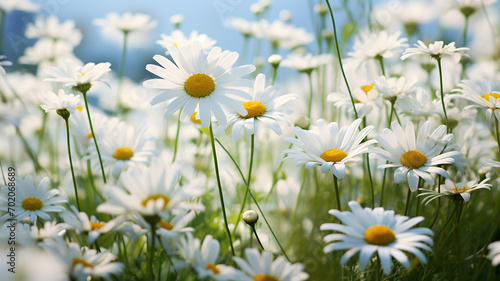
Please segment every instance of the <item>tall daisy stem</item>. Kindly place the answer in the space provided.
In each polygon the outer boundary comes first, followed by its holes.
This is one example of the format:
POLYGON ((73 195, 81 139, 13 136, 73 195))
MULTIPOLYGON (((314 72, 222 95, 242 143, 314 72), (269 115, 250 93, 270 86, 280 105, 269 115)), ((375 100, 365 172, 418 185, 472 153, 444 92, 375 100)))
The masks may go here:
POLYGON ((30 157, 34 165, 35 170, 37 173, 41 171, 42 168, 41 167, 38 161, 38 159, 36 155, 33 152, 26 139, 23 135, 18 126, 16 126, 16 132, 21 140, 29 157, 30 157))
POLYGON ((155 249, 155 245, 156 237, 155 239, 156 233, 156 223, 150 223, 151 229, 151 239, 149 255, 148 270, 148 280, 154 280, 153 271, 153 266, 155 249))
POLYGON ((341 211, 340 197, 339 193, 338 180, 336 176, 332 173, 333 177, 334 185, 336 196, 337 209, 340 211, 341 211))
MULTIPOLYGON (((432 229, 436 222, 438 217, 441 205, 440 202, 441 202, 441 198, 439 196, 438 201, 436 211, 435 217, 434 217, 432 222, 431 223, 429 227, 430 228, 432 229)), ((438 175, 438 193, 440 193, 441 187, 441 177, 442 176, 438 175)))
POLYGON ((499 149, 498 152, 497 156, 499 161, 500 161, 500 137, 499 126, 499 122, 495 115, 493 113, 493 117, 495 120, 495 132, 498 148, 499 149))
POLYGON ((310 94, 308 104, 308 109, 307 116, 310 120, 311 116, 312 109, 313 91, 313 87, 312 74, 311 76, 312 71, 308 71, 307 74, 309 82, 309 86, 310 94))
POLYGON ((379 63, 381 70, 383 76, 386 76, 385 69, 384 65, 383 58, 381 55, 377 55, 375 58, 379 63))
MULTIPOLYGON (((368 176, 370 185, 371 193, 371 208, 373 209, 375 205, 375 197, 373 180, 371 170, 369 156, 368 152, 365 156, 367 158, 365 158, 368 176)), ((364 116, 363 119, 363 127, 366 127, 366 116, 364 116)), ((365 139, 366 141, 366 138, 365 139)))
POLYGON ((174 145, 174 153, 172 161, 173 164, 175 162, 178 149, 178 143, 180 132, 181 122, 181 118, 182 108, 179 113, 178 119, 177 120, 177 124, 175 140, 174 145))
POLYGON ((124 36, 123 45, 121 61, 119 73, 119 83, 121 86, 121 83, 123 79, 125 73, 126 59, 128 33, 128 31, 125 31, 123 32, 124 36))
POLYGON ((235 233, 238 225, 241 219, 242 214, 246 203, 250 188, 251 179, 252 171, 254 156, 254 148, 255 134, 252 134, 251 137, 250 158, 249 168, 248 175, 246 182, 246 187, 241 205, 235 226, 233 230, 232 236, 235 236, 235 233))
POLYGON ((441 102, 444 114, 445 120, 445 124, 447 127, 447 133, 449 133, 451 132, 451 128, 449 126, 448 118, 445 104, 444 99, 444 91, 443 86, 442 69, 441 60, 440 58, 436 58, 438 66, 439 71, 440 87, 441 102))
POLYGON ((216 152, 215 143, 213 132, 212 124, 211 123, 209 129, 210 133, 210 137, 213 157, 217 183, 219 192, 222 211, 226 230, 228 236, 229 242, 231 249, 232 255, 235 256, 234 246, 233 246, 231 234, 228 225, 227 217, 226 214, 224 201, 222 189, 219 172, 218 163, 216 152))
MULTIPOLYGON (((383 198, 385 186, 386 179, 387 173, 387 168, 385 168, 383 173, 382 184, 380 202, 380 206, 384 206, 383 203, 383 198)), ((395 109, 394 107, 395 101, 391 101, 391 106, 390 113, 387 124, 387 128, 389 128, 392 121, 392 119, 395 109)), ((386 161, 386 165, 388 162, 389 161, 386 161)))
POLYGON ((77 206, 79 211, 81 211, 80 203, 79 202, 78 191, 76 181, 72 159, 71 152, 70 142, 69 125, 68 118, 63 117, 64 121, 65 119, 66 130, 67 146, 68 150, 68 154, 70 165, 71 172, 74 189, 77 206))
POLYGON ((84 98, 84 101, 88 119, 90 128, 98 156, 98 157, 100 164, 102 174, 104 183, 106 183, 106 178, 104 170, 104 168, 100 152, 99 147, 97 143, 96 136, 94 132, 90 114, 90 111, 88 106, 87 95, 86 96, 87 92, 86 91, 82 91, 84 92, 81 92, 84 98))
POLYGON ((408 209, 410 201, 411 194, 411 190, 409 189, 408 188, 408 192, 406 200, 404 212, 404 216, 408 215, 407 214, 408 209))
POLYGON ((338 60, 342 75, 344 79, 348 92, 349 93, 355 117, 357 120, 359 118, 358 115, 355 105, 351 90, 346 76, 345 73, 343 66, 340 52, 339 47, 337 34, 335 21, 333 13, 329 0, 325 0, 327 4, 331 17, 335 42, 336 50, 338 60))
POLYGON ((265 250, 260 240, 255 228, 255 225, 252 225, 251 227, 253 231, 253 233, 255 236, 260 246, 263 251, 265 250))
POLYGON ((377 279, 375 280, 380 281, 382 280, 382 273, 380 257, 377 252, 377 270, 376 268, 377 279))
MULTIPOLYGON (((272 185, 269 191, 269 192, 264 200, 264 202, 267 202, 270 197, 271 193, 272 194, 278 180, 278 175, 281 170, 282 167, 284 163, 283 159, 282 158, 278 167, 275 172, 274 171, 272 185)), ((288 148, 289 150, 294 145, 292 144, 290 144, 288 148)))

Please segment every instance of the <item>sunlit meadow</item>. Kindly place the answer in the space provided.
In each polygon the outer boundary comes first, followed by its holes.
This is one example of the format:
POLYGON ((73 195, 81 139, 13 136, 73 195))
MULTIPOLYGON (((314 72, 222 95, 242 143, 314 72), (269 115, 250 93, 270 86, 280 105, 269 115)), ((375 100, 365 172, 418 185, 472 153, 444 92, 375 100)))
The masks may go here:
POLYGON ((175 13, 176 0, 161 6, 164 14, 159 18, 133 9, 96 16, 89 9, 84 19, 58 18, 57 5, 72 5, 66 1, 0 0, 0 166, 2 173, 0 196, 0 280, 223 280, 278 281, 323 280, 499 280, 500 274, 500 197, 498 192, 500 161, 500 8, 496 0, 320 1, 210 1, 212 19, 196 12, 196 0, 189 13, 175 13), (222 23, 211 31, 214 21, 222 23))

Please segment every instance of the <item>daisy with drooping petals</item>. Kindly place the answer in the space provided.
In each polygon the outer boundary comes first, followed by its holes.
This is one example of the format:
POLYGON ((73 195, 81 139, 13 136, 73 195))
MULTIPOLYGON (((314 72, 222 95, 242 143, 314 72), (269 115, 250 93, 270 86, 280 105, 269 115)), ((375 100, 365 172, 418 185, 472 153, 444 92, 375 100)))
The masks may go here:
POLYGON ((466 182, 464 181, 455 183, 449 179, 446 179, 444 185, 441 185, 441 193, 433 190, 429 190, 423 189, 426 191, 417 196, 426 196, 426 198, 422 200, 422 203, 426 205, 434 199, 446 196, 451 196, 455 198, 460 198, 469 203, 470 197, 470 193, 477 190, 482 189, 486 189, 491 190, 491 184, 486 183, 489 179, 487 178, 480 182, 480 183, 476 180, 466 182))
POLYGON ((418 39, 418 44, 419 45, 415 44, 416 48, 410 48, 406 49, 401 57, 401 60, 404 60, 409 57, 416 55, 427 55, 437 60, 438 60, 445 56, 452 56, 455 61, 458 62, 462 56, 469 56, 467 52, 470 49, 466 47, 456 48, 455 46, 455 42, 451 42, 450 44, 444 45, 444 41, 436 41, 428 46, 424 43, 418 39))
POLYGON ((249 112, 245 115, 241 115, 237 113, 228 113, 228 121, 226 125, 221 126, 217 129, 216 134, 220 134, 226 128, 231 127, 231 134, 234 140, 237 142, 244 127, 250 135, 256 134, 257 132, 259 123, 262 122, 271 128, 276 134, 281 135, 282 131, 278 120, 289 125, 289 121, 284 117, 292 111, 279 108, 297 97, 293 95, 282 95, 283 92, 278 87, 272 86, 265 87, 265 75, 260 74, 256 77, 251 99, 242 103, 242 106, 249 112))
POLYGON ((125 33, 129 33, 148 30, 156 26, 158 22, 151 20, 151 16, 144 14, 138 13, 134 14, 127 12, 120 16, 119 14, 113 12, 108 14, 102 19, 94 19, 92 24, 104 27, 108 32, 113 30, 118 31, 125 33))
POLYGON ((158 40, 156 43, 160 45, 166 49, 166 55, 170 54, 167 47, 170 45, 177 47, 185 45, 190 48, 192 44, 196 41, 200 43, 203 53, 206 54, 213 48, 217 41, 212 39, 205 34, 200 34, 196 31, 191 31, 189 38, 184 35, 182 31, 178 30, 174 30, 170 36, 164 35, 166 34, 161 34, 161 40, 158 40))
POLYGON ((496 241, 488 245, 489 252, 488 257, 492 262, 493 267, 494 266, 498 266, 496 265, 500 264, 500 241, 496 241))
POLYGON ((329 63, 333 60, 333 56, 330 54, 324 53, 326 54, 320 54, 315 56, 311 54, 307 54, 303 56, 295 54, 290 55, 286 59, 282 61, 281 65, 292 68, 300 72, 309 73, 313 70, 325 65, 329 63))
POLYGON ((464 107, 464 110, 475 108, 487 108, 486 116, 490 121, 493 113, 498 120, 500 120, 500 92, 496 91, 492 91, 491 84, 485 80, 481 80, 480 82, 476 82, 469 80, 462 80, 458 85, 459 88, 452 91, 461 93, 461 95, 453 95, 453 97, 467 99, 475 104, 464 107))
POLYGON ((152 57, 162 66, 148 64, 145 69, 162 78, 146 80, 143 85, 147 88, 163 90, 151 100, 149 104, 153 105, 173 99, 168 105, 165 112, 165 118, 182 109, 181 120, 187 120, 198 107, 199 116, 203 127, 209 128, 212 113, 221 124, 225 124, 227 120, 222 107, 243 115, 248 113, 241 104, 240 99, 249 95, 243 90, 251 86, 251 81, 240 78, 256 70, 254 65, 246 65, 232 68, 239 55, 235 52, 223 51, 218 47, 213 48, 208 55, 204 55, 199 42, 194 42, 191 47, 169 45, 167 48, 175 63, 160 55, 152 57))
MULTIPOLYGON (((352 91, 352 95, 355 107, 359 117, 363 117, 370 113, 374 107, 379 106, 379 92, 374 88, 374 84, 363 85, 363 86, 354 88, 352 91)), ((330 93, 327 97, 327 101, 333 102, 335 106, 340 108, 344 108, 350 113, 354 113, 352 105, 352 101, 350 96, 348 92, 342 90, 338 92, 330 93)))
POLYGON ((419 178, 423 179, 430 185, 434 185, 434 180, 430 173, 437 173, 446 178, 450 175, 442 168, 437 166, 444 164, 451 164, 455 161, 454 157, 459 156, 460 152, 454 151, 442 152, 453 137, 453 134, 446 134, 446 126, 441 125, 430 134, 430 121, 426 121, 421 128, 416 138, 414 127, 412 122, 408 122, 404 130, 398 122, 392 122, 391 129, 386 128, 374 138, 382 148, 376 147, 371 149, 370 156, 388 161, 388 164, 378 166, 383 169, 392 167, 396 168, 394 175, 394 182, 399 183, 406 174, 409 186, 412 192, 417 190, 419 178))
POLYGON ((248 281, 252 281, 256 280, 261 281, 299 281, 308 279, 308 274, 304 270, 304 266, 300 263, 296 263, 292 264, 286 260, 283 256, 279 256, 273 261, 272 254, 264 250, 261 254, 257 249, 247 248, 245 251, 245 256, 246 260, 239 257, 233 257, 233 259, 241 269, 241 271, 237 270, 232 271, 231 276, 233 280, 248 281))
MULTIPOLYGON (((62 212, 65 208, 62 206, 57 206, 53 204, 67 203, 67 199, 58 195, 60 190, 54 189, 47 190, 50 184, 50 180, 46 177, 41 180, 36 188, 35 187, 33 179, 30 175, 25 178, 16 177, 16 198, 14 212, 10 212, 0 217, 0 221, 4 221, 12 218, 19 221, 29 217, 31 223, 35 223, 39 217, 43 220, 52 220, 48 213, 53 212, 62 212), (10 216, 14 213, 14 217, 10 216)), ((6 204, 0 206, 0 211, 8 212, 7 206, 8 200, 9 186, 3 186, 0 195, 0 200, 6 204)))
POLYGON ((80 96, 76 96, 72 94, 66 94, 64 90, 60 89, 57 96, 54 92, 47 92, 43 97, 44 104, 39 106, 46 112, 55 111, 65 109, 71 114, 73 114, 80 101, 80 96))
POLYGON ((80 30, 75 28, 75 23, 73 20, 69 20, 59 23, 58 17, 52 15, 45 19, 42 16, 38 16, 33 24, 29 23, 26 28, 25 34, 27 38, 46 38, 55 41, 64 41, 69 43, 70 45, 75 46, 79 44, 82 38, 82 34, 80 30))
POLYGON ((376 91, 378 91, 383 98, 390 101, 391 103, 396 101, 398 97, 406 95, 414 90, 414 86, 417 82, 417 77, 412 77, 408 79, 406 77, 402 76, 398 78, 394 77, 386 78, 385 76, 381 76, 374 80, 374 87, 376 91))
POLYGON ((371 140, 361 143, 366 136, 374 127, 370 125, 358 132, 358 128, 361 123, 361 119, 357 119, 349 126, 339 128, 336 122, 327 123, 321 119, 317 121, 318 126, 310 130, 304 130, 298 127, 293 128, 297 138, 285 138, 285 140, 295 145, 297 148, 284 150, 289 155, 283 160, 291 160, 296 162, 297 166, 304 165, 308 170, 316 166, 321 165, 321 170, 324 174, 330 169, 337 179, 343 179, 345 173, 345 167, 347 163, 359 161, 357 155, 368 152, 368 146, 376 141, 371 140))
POLYGON ((90 89, 93 83, 98 82, 104 82, 106 77, 105 76, 110 70, 110 63, 101 63, 97 64, 93 63, 88 63, 82 66, 73 61, 67 60, 64 66, 52 67, 44 71, 52 77, 44 80, 44 81, 64 83, 66 87, 71 87, 83 93, 82 90, 86 90, 85 93, 90 89))
POLYGON ((324 237, 325 242, 330 243, 324 248, 324 252, 327 253, 338 250, 348 250, 340 260, 340 264, 344 265, 350 258, 359 252, 359 270, 363 271, 376 252, 383 269, 383 274, 390 274, 392 267, 392 256, 408 270, 410 267, 410 260, 403 251, 406 251, 414 255, 422 263, 426 264, 426 258, 421 249, 433 252, 428 245, 432 246, 433 242, 431 237, 433 234, 432 230, 423 227, 411 228, 425 219, 421 217, 410 218, 406 216, 397 215, 391 210, 385 210, 381 207, 373 209, 367 208, 363 208, 355 200, 348 203, 351 210, 343 212, 333 209, 328 212, 339 219, 343 224, 331 223, 325 223, 320 226, 320 230, 330 230, 342 233, 329 234, 324 237))

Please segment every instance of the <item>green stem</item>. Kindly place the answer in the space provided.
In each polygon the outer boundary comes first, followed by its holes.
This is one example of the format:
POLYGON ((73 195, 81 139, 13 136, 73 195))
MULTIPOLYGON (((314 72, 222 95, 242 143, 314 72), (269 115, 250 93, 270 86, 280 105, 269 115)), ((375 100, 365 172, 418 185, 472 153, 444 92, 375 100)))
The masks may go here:
MULTIPOLYGON (((384 171, 383 175, 381 192, 380 205, 381 206, 383 207, 383 198, 385 186, 386 179, 387 173, 387 168, 385 168, 384 171)), ((391 128, 390 127, 392 120, 393 115, 395 110, 394 103, 395 105, 395 101, 391 101, 391 106, 390 113, 387 124, 387 128, 391 128)), ((386 161, 386 165, 388 162, 389 161, 386 161)))
POLYGON ((94 193, 98 195, 99 198, 103 201, 105 201, 104 197, 103 197, 97 189, 94 182, 94 179, 92 171, 91 163, 90 159, 87 159, 87 172, 88 176, 91 186, 92 189, 94 193))
POLYGON ((343 66, 340 52, 339 47, 337 35, 336 26, 333 13, 329 0, 326 0, 327 5, 330 13, 333 27, 333 31, 334 35, 336 49, 338 60, 342 75, 344 79, 351 101, 353 109, 355 115, 355 119, 359 119, 358 114, 355 105, 351 90, 346 76, 345 73, 343 66))
POLYGON ((228 225, 227 217, 226 214, 224 201, 222 189, 219 172, 218 163, 216 152, 214 137, 213 132, 212 124, 210 124, 209 130, 213 157, 217 183, 218 187, 222 211, 223 216, 226 230, 228 237, 232 255, 235 256, 234 248, 230 231, 228 225))
POLYGON ((241 219, 242 214, 245 206, 250 188, 251 179, 252 171, 254 156, 254 148, 255 134, 252 134, 251 137, 250 157, 250 161, 249 166, 248 175, 246 183, 246 187, 240 209, 238 215, 236 223, 233 230, 232 236, 235 236, 235 233, 238 225, 241 219))
POLYGON ((48 115, 45 111, 42 111, 43 116, 42 119, 42 126, 39 132, 38 137, 38 142, 37 153, 40 153, 44 137, 46 126, 47 119, 48 115))
POLYGON ((27 141, 23 135, 22 134, 18 126, 16 126, 16 132, 21 140, 26 151, 28 155, 32 161, 36 172, 39 173, 41 169, 41 167, 38 161, 37 157, 33 152, 27 141))
POLYGON ((272 66, 273 70, 272 77, 272 81, 271 85, 274 85, 275 83, 276 78, 277 74, 278 65, 274 65, 274 63, 272 66))
MULTIPOLYGON (((274 171, 272 185, 269 192, 264 200, 264 202, 267 202, 275 187, 278 180, 278 175, 281 170, 282 167, 284 163, 283 159, 284 157, 281 160, 279 165, 275 172, 274 171)), ((292 144, 290 144, 288 148, 289 150, 294 145, 292 144)))
POLYGON ((124 35, 123 47, 122 52, 121 62, 120 66, 119 75, 118 80, 119 78, 119 83, 121 84, 123 78, 125 73, 126 58, 128 35, 128 31, 123 31, 124 35))
POLYGON ((255 228, 255 225, 252 225, 251 227, 253 231, 253 233, 255 236, 258 242, 261 247, 261 249, 264 251, 265 250, 260 240, 255 228))
POLYGON ((81 209, 79 201, 78 192, 74 170, 71 153, 70 141, 69 126, 68 118, 62 118, 65 120, 66 130, 67 143, 68 153, 72 178, 74 189, 75 195, 78 211, 81 211, 81 209))
POLYGON ((406 200, 404 212, 404 216, 408 215, 407 214, 408 209, 411 195, 411 191, 412 190, 408 189, 407 197, 406 200))
POLYGON ((340 211, 341 211, 340 196, 339 194, 338 181, 337 177, 332 173, 333 177, 334 185, 336 196, 337 209, 340 211))
POLYGON ((106 178, 104 170, 104 168, 100 152, 97 142, 95 133, 94 132, 89 109, 88 104, 86 92, 82 92, 83 98, 84 96, 84 101, 88 119, 90 128, 98 156, 98 157, 100 164, 102 174, 104 183, 106 183, 106 178))
POLYGON ((385 69, 384 65, 383 58, 381 55, 377 55, 375 58, 379 63, 381 70, 383 76, 386 76, 385 69))
POLYGON ((449 127, 448 118, 444 101, 444 93, 443 84, 442 71, 441 60, 440 58, 436 58, 439 70, 440 87, 441 101, 442 106, 444 114, 445 119, 445 123, 447 127, 447 133, 449 133, 451 132, 451 128, 449 127))
POLYGON ((497 155, 497 156, 500 161, 500 137, 499 126, 499 122, 494 113, 493 116, 493 117, 495 121, 495 125, 496 137, 498 148, 499 149, 497 155))
POLYGON ((178 116, 177 123, 176 133, 174 147, 174 153, 172 161, 173 164, 175 162, 178 148, 178 143, 181 124, 181 117, 182 109, 181 109, 178 116))
POLYGON ((308 77, 309 83, 310 97, 309 95, 308 108, 307 116, 310 120, 311 116, 312 108, 313 92, 313 88, 312 75, 311 76, 312 71, 311 71, 306 72, 306 73, 308 77))
POLYGON ((155 244, 156 238, 155 240, 156 232, 156 223, 152 223, 150 224, 151 228, 151 245, 149 254, 148 271, 148 276, 149 280, 154 280, 153 269, 154 256, 155 248, 155 244))
POLYGON ((2 174, 3 182, 4 180, 4 185, 7 185, 7 183, 5 175, 3 169, 3 167, 0 161, 0 170, 2 174))
POLYGON ((381 281, 382 279, 382 273, 380 257, 379 256, 377 252, 377 273, 376 271, 377 277, 377 281, 381 281))
MULTIPOLYGON (((365 156, 368 176, 369 178, 370 187, 371 191, 371 208, 373 209, 375 205, 375 197, 373 180, 371 170, 369 156, 368 152, 365 156)), ((365 127, 367 126, 366 117, 365 115, 363 118, 363 127, 365 127)), ((366 140, 368 138, 365 138, 365 142, 366 140)))
MULTIPOLYGON (((435 216, 429 227, 430 228, 432 229, 437 220, 441 206, 441 199, 439 196, 436 211, 436 212, 435 216)), ((441 177, 442 176, 438 175, 438 193, 440 193, 441 187, 441 177)))
POLYGON ((6 11, 0 8, 0 47, 4 48, 3 47, 3 37, 4 31, 5 25, 4 27, 6 16, 6 11))

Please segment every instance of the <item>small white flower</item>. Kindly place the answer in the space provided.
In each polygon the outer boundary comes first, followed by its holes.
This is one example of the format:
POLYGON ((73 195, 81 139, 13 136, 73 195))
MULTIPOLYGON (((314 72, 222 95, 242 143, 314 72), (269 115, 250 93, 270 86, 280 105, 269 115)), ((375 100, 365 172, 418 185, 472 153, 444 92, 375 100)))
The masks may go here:
POLYGON ((199 42, 203 53, 206 54, 213 48, 217 41, 212 39, 205 34, 200 34, 196 31, 191 31, 189 38, 186 37, 182 31, 178 30, 174 30, 170 36, 164 35, 166 34, 161 34, 161 40, 158 40, 156 43, 166 49, 166 55, 169 55, 168 46, 173 44, 175 47, 186 46, 190 49, 194 42, 199 42))
POLYGON ((493 266, 495 266, 496 267, 499 263, 500 265, 500 241, 495 241, 497 242, 494 242, 487 246, 490 252, 489 251, 488 257, 491 261, 493 266))
POLYGON ((80 96, 76 96, 72 94, 66 94, 64 90, 60 89, 57 96, 54 92, 49 92, 44 94, 43 99, 44 104, 40 105, 40 106, 45 112, 56 111, 60 109, 64 109, 68 110, 72 114, 73 114, 80 101, 80 96))
POLYGON ((281 65, 292 68, 300 72, 310 72, 318 67, 323 66, 329 63, 333 60, 333 56, 330 54, 321 54, 315 56, 311 54, 307 54, 303 56, 294 54, 292 54, 283 61, 281 65))
POLYGON ((105 19, 94 19, 92 24, 104 27, 104 29, 109 31, 114 30, 120 31, 126 33, 130 33, 144 31, 148 30, 156 26, 158 22, 151 20, 151 16, 144 14, 138 13, 134 14, 127 12, 120 16, 118 13, 113 12, 106 15, 105 19))
POLYGON ((53 78, 48 78, 43 81, 55 82, 59 82, 63 83, 68 87, 72 87, 79 86, 87 84, 91 85, 96 82, 104 82, 106 78, 105 76, 110 70, 110 63, 101 63, 97 64, 93 63, 88 63, 83 66, 71 61, 67 60, 64 66, 60 66, 51 68, 45 70, 45 72, 53 78))
POLYGON ((500 120, 500 92, 496 91, 492 91, 491 86, 489 82, 485 80, 481 80, 480 82, 476 82, 469 80, 462 80, 458 85, 459 88, 452 91, 461 93, 461 95, 453 95, 453 97, 467 99, 475 104, 464 107, 464 110, 475 108, 487 108, 486 115, 489 121, 494 113, 496 119, 500 120))
POLYGON ((470 49, 466 47, 456 48, 455 46, 455 42, 451 42, 450 44, 444 45, 444 41, 436 41, 428 46, 424 43, 418 39, 418 45, 416 44, 414 45, 418 48, 410 48, 406 49, 401 57, 401 61, 409 57, 416 55, 426 55, 431 57, 435 59, 440 59, 445 56, 452 56, 457 63, 460 60, 461 56, 469 56, 467 52, 470 49))
POLYGON ((36 18, 34 23, 29 23, 26 28, 25 34, 27 38, 46 38, 55 41, 64 41, 69 43, 70 45, 75 46, 79 44, 82 38, 82 34, 81 31, 75 28, 75 23, 73 20, 69 20, 59 23, 58 17, 51 15, 45 20, 41 15, 36 18))
POLYGON ((417 78, 413 76, 407 80, 404 76, 398 78, 394 77, 386 78, 385 76, 381 76, 375 80, 374 83, 376 91, 380 93, 382 97, 388 100, 392 101, 396 99, 401 96, 403 96, 414 91, 413 87, 417 82, 417 78))
MULTIPOLYGON (((352 95, 355 107, 359 118, 364 117, 372 111, 374 107, 380 107, 379 96, 379 92, 374 88, 374 84, 370 84, 359 87, 354 88, 352 91, 352 95)), ((333 102, 336 107, 344 108, 348 110, 348 112, 353 113, 352 102, 351 98, 348 92, 343 90, 339 92, 330 93, 327 97, 327 101, 333 102)))
POLYGON ((19 11, 28 12, 36 12, 40 10, 40 6, 39 5, 34 3, 29 0, 0 0, 0 10, 2 10, 8 13, 15 10, 19 11))
POLYGON ((254 36, 258 38, 267 39, 275 49, 276 48, 293 49, 308 44, 314 40, 314 34, 308 33, 306 29, 302 28, 295 27, 294 25, 284 23, 283 21, 277 20, 270 23, 266 20, 261 20, 253 25, 254 30, 253 32, 254 36))
POLYGON ((333 209, 328 212, 339 219, 343 224, 333 223, 325 223, 320 226, 320 230, 330 230, 339 232, 341 233, 330 234, 324 237, 325 242, 330 243, 324 249, 325 253, 340 250, 348 250, 340 260, 340 264, 344 265, 350 258, 359 252, 359 270, 363 271, 376 252, 382 266, 384 274, 390 274, 392 267, 392 256, 408 270, 410 267, 410 260, 403 251, 406 251, 412 254, 423 263, 426 264, 426 258, 420 249, 432 251, 428 245, 434 245, 431 237, 433 233, 431 229, 422 227, 409 229, 425 219, 421 217, 410 218, 406 216, 395 215, 393 210, 385 210, 381 207, 373 209, 367 208, 363 208, 355 200, 348 203, 351 210, 342 212, 333 209))
POLYGON ((425 196, 426 198, 422 200, 422 203, 426 205, 433 200, 440 197, 449 196, 460 195, 465 202, 469 202, 470 198, 470 193, 477 190, 482 189, 486 189, 491 190, 491 184, 486 183, 489 179, 482 180, 479 184, 477 180, 459 182, 455 183, 449 179, 446 179, 444 185, 441 185, 441 193, 434 190, 425 190, 425 192, 419 194, 418 196, 425 196))

